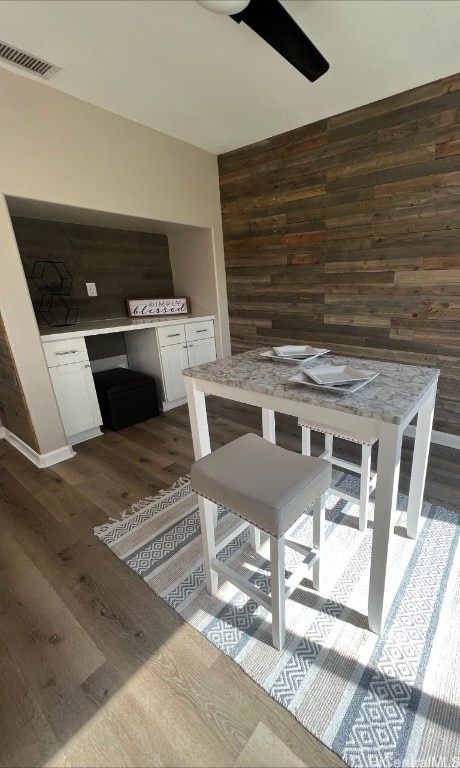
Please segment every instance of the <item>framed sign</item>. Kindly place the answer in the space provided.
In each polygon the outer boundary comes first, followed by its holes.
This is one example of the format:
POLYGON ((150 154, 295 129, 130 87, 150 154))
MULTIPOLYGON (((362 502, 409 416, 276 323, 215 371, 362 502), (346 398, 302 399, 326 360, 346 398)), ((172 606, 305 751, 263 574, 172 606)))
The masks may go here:
POLYGON ((133 317, 142 317, 189 314, 190 310, 190 300, 186 297, 174 297, 170 298, 134 299, 127 299, 128 316, 133 317))

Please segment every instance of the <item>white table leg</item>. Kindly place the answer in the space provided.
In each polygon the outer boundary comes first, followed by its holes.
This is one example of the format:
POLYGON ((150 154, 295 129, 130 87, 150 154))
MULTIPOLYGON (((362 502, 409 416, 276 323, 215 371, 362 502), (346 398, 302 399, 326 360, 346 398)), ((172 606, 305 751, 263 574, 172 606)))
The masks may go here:
POLYGON ((194 380, 190 377, 184 376, 188 405, 195 460, 199 459, 211 452, 205 397, 204 393, 196 389, 194 380))
POLYGON ((393 517, 396 504, 399 478, 402 435, 401 429, 396 425, 386 423, 381 426, 377 468, 377 478, 373 538, 371 561, 368 610, 369 628, 379 635, 383 626, 387 610, 385 589, 390 541, 392 535, 393 517))
POLYGON ((262 408, 262 431, 264 439, 276 445, 275 412, 273 410, 262 408))
POLYGON ((420 516, 422 507, 427 465, 430 446, 431 434, 436 394, 436 383, 432 392, 419 411, 417 418, 416 433, 413 454, 407 514, 407 533, 410 538, 416 539, 419 531, 420 516))

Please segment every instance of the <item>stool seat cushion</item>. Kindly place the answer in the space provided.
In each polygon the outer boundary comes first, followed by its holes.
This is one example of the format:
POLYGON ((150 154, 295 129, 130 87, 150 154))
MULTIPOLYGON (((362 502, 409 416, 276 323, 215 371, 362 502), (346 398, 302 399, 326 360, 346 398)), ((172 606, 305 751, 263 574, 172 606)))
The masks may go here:
POLYGON ((283 535, 299 517, 331 485, 332 471, 330 462, 318 458, 300 455, 280 447, 254 434, 247 434, 218 449, 199 460, 192 466, 191 475, 192 488, 201 495, 225 507, 262 530, 277 538, 283 535))

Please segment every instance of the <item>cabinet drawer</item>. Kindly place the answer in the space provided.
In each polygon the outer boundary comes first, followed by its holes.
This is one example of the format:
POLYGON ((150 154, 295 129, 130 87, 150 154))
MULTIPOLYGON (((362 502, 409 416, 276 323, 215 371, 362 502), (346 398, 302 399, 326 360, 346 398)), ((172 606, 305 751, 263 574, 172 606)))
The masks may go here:
POLYGON ((193 323, 185 324, 185 332, 186 340, 189 341, 197 340, 201 338, 208 338, 214 336, 214 324, 212 320, 197 322, 193 323))
POLYGON ((179 325, 175 325, 167 327, 158 328, 157 332, 158 334, 158 341, 160 346, 168 346, 172 344, 177 344, 185 341, 185 336, 184 325, 183 324, 179 325))
POLYGON ((88 360, 88 354, 84 338, 76 338, 72 339, 66 339, 50 342, 44 342, 43 347, 48 366, 51 367, 88 360))

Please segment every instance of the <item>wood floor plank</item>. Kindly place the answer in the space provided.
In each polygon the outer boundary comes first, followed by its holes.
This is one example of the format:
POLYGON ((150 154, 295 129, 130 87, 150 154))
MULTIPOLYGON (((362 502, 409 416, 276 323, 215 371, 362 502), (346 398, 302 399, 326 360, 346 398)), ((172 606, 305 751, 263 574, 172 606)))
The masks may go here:
POLYGON ((95 457, 86 456, 82 451, 78 451, 75 457, 71 460, 62 462, 53 466, 53 472, 64 480, 68 485, 76 485, 82 481, 90 479, 95 476, 104 473, 106 466, 105 462, 99 460, 95 457))
POLYGON ((102 439, 98 438, 97 440, 89 441, 81 447, 87 457, 94 457, 98 460, 104 462, 105 472, 109 477, 113 477, 117 482, 121 477, 136 496, 140 498, 157 493, 161 489, 162 485, 151 471, 152 467, 147 462, 143 465, 130 460, 113 450, 113 446, 106 446, 102 439))
POLYGON ((4 615, 15 619, 16 628, 22 624, 22 632, 13 632, 9 621, 5 622, 4 638, 19 656, 29 657, 29 665, 37 668, 38 684, 41 689, 59 684, 63 691, 72 691, 84 682, 105 661, 105 657, 40 571, 27 556, 8 531, 4 527, 0 541, 0 561, 2 570, 1 601, 4 615))
POLYGON ((274 763, 280 768, 301 768, 307 765, 302 761, 262 722, 257 726, 248 742, 240 754, 235 764, 235 768, 270 768, 274 763))
POLYGON ((32 694, 27 681, 3 641, 0 634, 0 724, 0 767, 5 768, 18 765, 25 766, 35 766, 42 765, 45 760, 60 747, 46 718, 32 694))
POLYGON ((82 479, 74 486, 82 494, 91 498, 92 502, 100 507, 109 516, 115 516, 119 517, 127 507, 139 500, 138 496, 134 493, 127 490, 124 484, 117 481, 103 473, 102 473, 86 479, 82 479))

